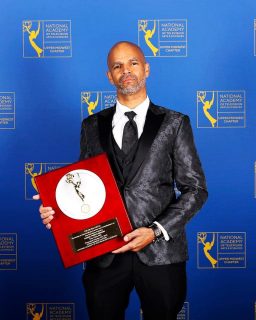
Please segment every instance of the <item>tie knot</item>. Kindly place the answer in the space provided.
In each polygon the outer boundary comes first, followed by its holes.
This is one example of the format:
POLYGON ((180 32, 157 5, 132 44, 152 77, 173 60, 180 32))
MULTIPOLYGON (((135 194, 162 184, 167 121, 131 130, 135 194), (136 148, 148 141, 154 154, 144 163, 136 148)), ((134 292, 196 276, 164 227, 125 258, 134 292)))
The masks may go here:
POLYGON ((128 117, 129 121, 133 120, 133 119, 136 115, 137 114, 133 111, 129 111, 131 112, 125 112, 124 114, 128 117))

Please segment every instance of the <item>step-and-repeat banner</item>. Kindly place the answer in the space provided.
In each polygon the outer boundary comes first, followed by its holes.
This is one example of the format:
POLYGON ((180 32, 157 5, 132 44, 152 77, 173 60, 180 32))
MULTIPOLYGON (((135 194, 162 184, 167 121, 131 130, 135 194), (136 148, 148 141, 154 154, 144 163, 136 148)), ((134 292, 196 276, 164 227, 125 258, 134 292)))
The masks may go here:
MULTIPOLYGON (((148 81, 149 98, 155 103, 190 115, 197 146, 207 178, 209 193, 209 198, 205 206, 187 226, 190 257, 188 264, 188 294, 183 308, 179 315, 179 320, 211 320, 216 319, 255 320, 256 300, 256 147, 256 5, 254 0, 234 1, 184 0, 134 1, 99 0, 91 1, 74 0, 16 1, 1 0, 0 39, 0 143, 1 149, 0 210, 1 214, 0 231, 0 319, 38 320, 77 320, 88 319, 81 280, 84 264, 64 270, 52 234, 42 224, 38 214, 39 202, 31 200, 36 191, 34 178, 38 175, 76 161, 79 155, 80 126, 82 119, 114 104, 116 97, 115 90, 106 78, 106 57, 109 49, 116 41, 127 40, 137 43, 143 50, 151 67, 151 75, 148 81)), ((133 291, 127 313, 127 320, 137 320, 141 318, 138 296, 133 291)))

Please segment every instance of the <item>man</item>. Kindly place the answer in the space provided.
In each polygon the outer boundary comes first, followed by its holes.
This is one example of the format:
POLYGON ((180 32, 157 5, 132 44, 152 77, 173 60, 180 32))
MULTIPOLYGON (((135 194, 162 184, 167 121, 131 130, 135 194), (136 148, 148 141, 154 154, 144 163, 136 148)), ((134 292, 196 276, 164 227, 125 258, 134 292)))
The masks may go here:
MULTIPOLYGON (((192 132, 188 117, 178 112, 155 106, 148 98, 145 84, 150 72, 149 66, 140 48, 135 44, 128 42, 119 42, 112 47, 108 55, 108 79, 117 88, 117 103, 115 107, 107 109, 89 117, 83 121, 81 133, 81 159, 97 155, 102 152, 107 153, 119 188, 123 197, 134 230, 123 238, 128 243, 112 253, 99 257, 88 262, 83 277, 90 320, 124 320, 124 313, 128 304, 130 291, 135 287, 140 299, 145 320, 174 320, 181 309, 186 295, 186 261, 188 257, 185 230, 186 222, 201 208, 207 197, 205 179, 194 144, 192 132), (180 191, 180 195, 176 197, 175 186, 180 191)), ((41 206, 40 211, 43 222, 50 229, 54 211, 50 208, 45 208, 41 206)))

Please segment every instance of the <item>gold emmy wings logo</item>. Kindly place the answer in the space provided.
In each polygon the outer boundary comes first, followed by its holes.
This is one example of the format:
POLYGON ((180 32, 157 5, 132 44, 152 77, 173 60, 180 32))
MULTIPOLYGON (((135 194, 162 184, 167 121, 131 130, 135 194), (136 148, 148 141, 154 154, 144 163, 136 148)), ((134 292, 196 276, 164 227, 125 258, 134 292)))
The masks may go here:
POLYGON ((112 107, 116 104, 116 92, 114 91, 91 91, 85 90, 80 92, 81 110, 81 117, 82 121, 83 119, 100 111, 112 107))
POLYGON ((33 24, 32 21, 24 21, 23 24, 23 32, 28 34, 29 42, 31 46, 35 51, 38 57, 39 58, 40 58, 43 52, 43 49, 39 47, 39 46, 36 42, 36 40, 40 32, 40 21, 38 21, 37 28, 33 30, 32 27, 33 24))
POLYGON ((43 165, 42 163, 38 164, 40 165, 40 167, 39 171, 33 171, 35 170, 35 166, 34 163, 26 163, 25 166, 25 172, 27 176, 28 174, 31 178, 31 184, 35 190, 36 191, 38 191, 37 188, 35 181, 35 177, 42 174, 43 169, 43 165))
POLYGON ((206 258, 210 263, 212 267, 212 268, 216 268, 216 266, 218 262, 210 253, 215 244, 215 233, 212 233, 212 242, 206 241, 207 237, 207 233, 205 232, 200 232, 199 234, 198 232, 197 240, 200 247, 200 244, 203 249, 204 256, 206 257, 206 258))
POLYGON ((199 91, 197 94, 197 101, 202 103, 203 112, 205 116, 209 121, 213 129, 214 128, 215 128, 217 123, 217 119, 216 119, 211 115, 210 110, 214 104, 214 100, 215 96, 214 97, 214 92, 212 92, 212 99, 210 100, 206 100, 206 91, 199 91))
POLYGON ((153 56, 157 56, 157 54, 159 50, 152 42, 154 36, 156 31, 156 20, 153 21, 153 27, 152 29, 148 28, 148 24, 149 20, 139 20, 139 31, 144 33, 144 39, 146 44, 151 51, 153 55, 153 56))
POLYGON ((39 320, 43 320, 44 310, 44 306, 45 305, 41 304, 41 311, 39 312, 36 311, 37 307, 37 305, 35 304, 27 304, 27 312, 28 318, 26 319, 39 320))
POLYGON ((96 101, 94 98, 92 101, 91 92, 82 92, 82 102, 83 104, 87 104, 87 109, 88 115, 92 115, 97 107, 99 102, 99 92, 96 93, 96 101))
POLYGON ((245 128, 246 124, 246 106, 245 102, 246 94, 245 90, 205 90, 197 91, 197 127, 200 128, 245 128))
POLYGON ((24 166, 25 186, 25 200, 32 200, 33 195, 38 192, 37 187, 35 181, 35 177, 42 174, 52 170, 54 170, 69 164, 71 163, 54 163, 30 162, 26 162, 24 166))
POLYGON ((73 303, 33 303, 31 302, 26 304, 26 308, 27 320, 74 320, 75 318, 75 304, 73 303))

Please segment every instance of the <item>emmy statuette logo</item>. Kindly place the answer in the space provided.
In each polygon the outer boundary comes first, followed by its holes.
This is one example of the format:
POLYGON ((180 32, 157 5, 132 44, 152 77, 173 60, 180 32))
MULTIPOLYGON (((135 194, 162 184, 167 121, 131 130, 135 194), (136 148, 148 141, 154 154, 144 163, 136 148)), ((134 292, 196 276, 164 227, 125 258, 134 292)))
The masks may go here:
POLYGON ((72 57, 72 48, 71 25, 71 20, 39 20, 27 19, 22 21, 23 47, 23 58, 35 58, 39 59, 46 58, 68 58, 72 57))
POLYGON ((76 193, 79 197, 82 200, 83 204, 81 207, 81 212, 86 213, 87 213, 90 211, 90 207, 89 204, 85 203, 85 194, 80 191, 81 183, 82 183, 81 180, 79 173, 76 173, 76 177, 75 179, 75 174, 69 173, 67 174, 66 175, 66 183, 71 184, 72 184, 74 188, 76 193))
POLYGON ((59 207, 62 211, 66 215, 73 219, 81 219, 79 220, 87 219, 97 214, 101 209, 104 204, 106 196, 106 191, 104 185, 102 181, 97 175, 90 171, 86 170, 74 170, 65 174, 60 180, 56 188, 56 200, 59 207))
POLYGON ((114 106, 116 102, 116 92, 112 91, 87 91, 87 90, 81 92, 81 114, 82 120, 87 117, 96 113, 100 111, 114 106))
POLYGON ((196 100, 197 98, 197 128, 204 128, 216 129, 225 128, 245 128, 246 124, 246 94, 244 90, 232 90, 228 91, 224 90, 220 91, 206 90, 197 91, 196 100))
POLYGON ((215 242, 215 235, 213 232, 212 237, 212 242, 206 241, 207 237, 207 233, 203 232, 202 232, 198 234, 198 243, 203 245, 203 251, 206 258, 210 263, 213 269, 214 268, 215 268, 218 261, 214 258, 211 256, 210 252, 214 246, 215 242))
POLYGON ((92 115, 97 107, 99 103, 99 92, 96 93, 96 100, 92 98, 92 96, 91 92, 87 92, 82 92, 82 96, 81 94, 82 99, 82 103, 85 103, 87 105, 87 109, 88 115, 92 115))
POLYGON ((64 166, 68 164, 69 163, 46 163, 38 162, 40 163, 32 162, 28 162, 24 164, 25 180, 25 200, 32 200, 33 195, 35 195, 35 193, 38 193, 37 187, 35 181, 35 177, 42 174, 52 170, 54 170, 64 166))
POLYGON ((151 30, 148 26, 148 21, 146 20, 139 20, 139 31, 143 31, 144 33, 144 39, 146 44, 150 49, 153 55, 156 56, 159 50, 156 46, 154 46, 152 42, 154 35, 156 31, 156 22, 154 19, 153 23, 153 27, 151 30))
POLYGON ((138 44, 143 51, 146 57, 160 58, 181 57, 187 57, 187 49, 188 45, 187 36, 187 19, 165 19, 161 20, 157 19, 140 19, 137 24, 138 32, 138 44))
POLYGON ((35 181, 35 177, 42 174, 42 163, 40 163, 39 171, 35 171, 35 164, 33 163, 26 163, 25 166, 25 170, 26 174, 30 176, 31 178, 31 183, 33 187, 36 190, 34 191, 38 191, 37 188, 35 181))
POLYGON ((40 309, 41 311, 40 312, 38 311, 39 307, 35 304, 27 304, 27 311, 28 319, 37 320, 43 320, 44 310, 44 304, 41 304, 41 309, 40 309))
POLYGON ((26 304, 26 308, 27 320, 75 320, 75 307, 74 303, 37 303, 31 302, 26 304))
POLYGON ((40 58, 42 53, 43 53, 43 49, 39 47, 36 40, 40 32, 40 21, 38 21, 36 29, 32 29, 32 21, 24 21, 23 24, 23 32, 28 34, 29 42, 31 46, 35 51, 38 57, 39 58, 40 58))
POLYGON ((210 269, 214 270, 219 269, 246 268, 246 232, 197 232, 197 265, 198 269, 210 269))
POLYGON ((206 91, 199 91, 197 95, 198 102, 201 102, 202 104, 203 111, 205 116, 208 120, 213 128, 216 126, 217 120, 210 112, 212 110, 209 110, 213 107, 214 101, 214 92, 212 92, 212 95, 211 100, 206 99, 206 91))

